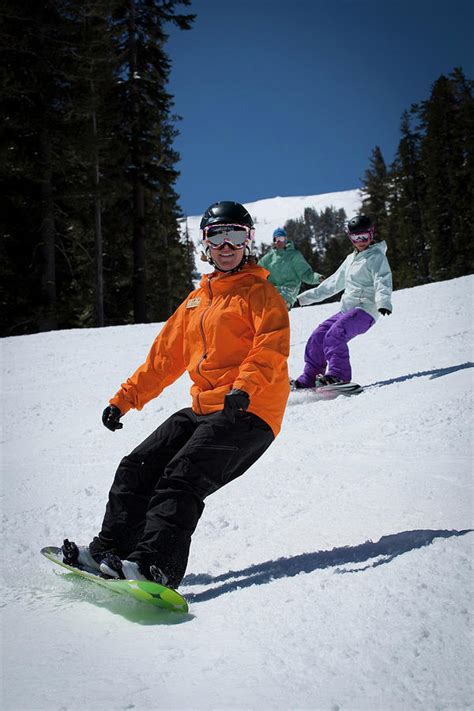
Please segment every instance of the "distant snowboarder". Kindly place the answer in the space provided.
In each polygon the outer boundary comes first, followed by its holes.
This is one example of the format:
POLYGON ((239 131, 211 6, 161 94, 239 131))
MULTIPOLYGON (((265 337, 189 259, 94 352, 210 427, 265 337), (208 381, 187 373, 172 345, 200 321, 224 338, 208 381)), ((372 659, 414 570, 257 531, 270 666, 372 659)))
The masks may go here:
POLYGON ((347 228, 347 235, 355 249, 345 260, 334 274, 326 278, 322 284, 299 295, 298 302, 303 306, 323 301, 344 290, 340 311, 320 324, 312 333, 306 345, 304 357, 305 363, 303 373, 291 382, 292 389, 300 389, 338 385, 350 383, 352 373, 347 342, 355 337, 366 332, 375 322, 379 314, 390 315, 392 311, 391 297, 392 289, 392 273, 386 256, 387 246, 385 242, 374 242, 375 228, 368 216, 360 215, 349 220, 347 228))
POLYGON ((292 240, 288 239, 287 234, 284 228, 279 227, 273 231, 273 248, 260 258, 259 265, 270 271, 269 280, 277 289, 285 300, 289 311, 295 303, 302 283, 310 285, 318 285, 323 279, 322 275, 314 271, 301 252, 296 249, 292 240))

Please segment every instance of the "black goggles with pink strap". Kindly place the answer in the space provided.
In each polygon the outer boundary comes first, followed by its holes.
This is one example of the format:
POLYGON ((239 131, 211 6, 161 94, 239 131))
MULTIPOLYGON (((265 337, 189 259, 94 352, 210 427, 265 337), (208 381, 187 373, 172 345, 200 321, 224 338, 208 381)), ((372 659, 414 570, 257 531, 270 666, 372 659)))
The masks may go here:
POLYGON ((221 247, 225 242, 236 248, 240 248, 244 247, 246 243, 252 239, 252 228, 244 225, 232 224, 220 225, 210 225, 203 229, 203 240, 212 247, 221 247))
POLYGON ((372 241, 374 237, 374 228, 369 228, 366 230, 354 233, 347 232, 347 235, 353 244, 364 244, 372 241))

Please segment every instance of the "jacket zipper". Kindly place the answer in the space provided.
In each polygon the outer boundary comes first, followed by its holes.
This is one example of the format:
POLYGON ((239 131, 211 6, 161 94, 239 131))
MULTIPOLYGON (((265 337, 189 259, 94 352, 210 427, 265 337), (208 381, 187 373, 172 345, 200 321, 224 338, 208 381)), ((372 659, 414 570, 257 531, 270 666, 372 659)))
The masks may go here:
MULTIPOLYGON (((200 321, 200 328, 204 351, 202 356, 198 363, 197 368, 198 373, 210 386, 212 389, 212 384, 201 371, 201 365, 203 361, 207 358, 207 343, 203 323, 204 323, 204 319, 212 304, 213 295, 210 280, 210 278, 207 283, 209 294, 209 302, 207 306, 202 313, 200 321)), ((203 414, 200 402, 200 396, 198 394, 197 398, 200 414, 203 414)))
MULTIPOLYGON (((353 269, 354 264, 355 260, 361 253, 362 252, 357 252, 357 254, 355 254, 351 264, 347 273, 346 279, 348 278, 353 269)), ((362 304, 364 301, 364 290, 361 286, 359 289, 360 294, 355 296, 358 298, 358 303, 362 304)))

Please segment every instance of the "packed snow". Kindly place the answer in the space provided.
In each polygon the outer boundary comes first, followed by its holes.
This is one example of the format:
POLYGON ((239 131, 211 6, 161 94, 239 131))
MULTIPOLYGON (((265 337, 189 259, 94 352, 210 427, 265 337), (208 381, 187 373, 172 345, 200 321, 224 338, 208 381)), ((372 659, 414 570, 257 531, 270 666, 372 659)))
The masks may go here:
MULTIPOLYGON (((363 394, 320 403, 309 393, 291 393, 281 434, 267 452, 245 475, 209 498, 194 539, 185 583, 180 590, 189 599, 190 614, 163 613, 66 573, 39 554, 41 546, 60 545, 64 537, 87 543, 99 528, 117 462, 174 411, 190 404, 186 375, 140 412, 126 414, 123 430, 113 433, 101 426, 101 411, 124 378, 142 361, 161 324, 64 331, 3 339, 3 357, 2 686, 2 711, 231 710, 417 711, 472 709, 473 504, 471 431, 473 366, 471 309, 474 277, 466 277, 394 292, 394 312, 351 343, 353 379, 367 387, 363 394)), ((306 341, 315 326, 336 311, 333 303, 292 310, 290 375, 299 375, 306 341)))

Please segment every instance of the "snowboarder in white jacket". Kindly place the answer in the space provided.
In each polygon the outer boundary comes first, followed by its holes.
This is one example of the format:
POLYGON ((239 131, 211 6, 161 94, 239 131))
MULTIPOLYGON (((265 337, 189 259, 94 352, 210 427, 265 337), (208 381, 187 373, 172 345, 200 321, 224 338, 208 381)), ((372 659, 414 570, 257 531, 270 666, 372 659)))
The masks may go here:
POLYGON ((323 301, 344 290, 339 312, 320 324, 311 335, 306 345, 304 357, 305 361, 304 372, 292 383, 295 389, 311 388, 315 386, 350 382, 352 374, 347 342, 372 327, 379 315, 390 315, 392 311, 391 297, 392 289, 392 273, 386 256, 387 246, 385 242, 374 243, 375 229, 370 218, 364 215, 360 215, 350 220, 347 227, 347 235, 354 246, 354 250, 331 276, 327 277, 322 284, 299 295, 298 300, 302 306, 323 301))

